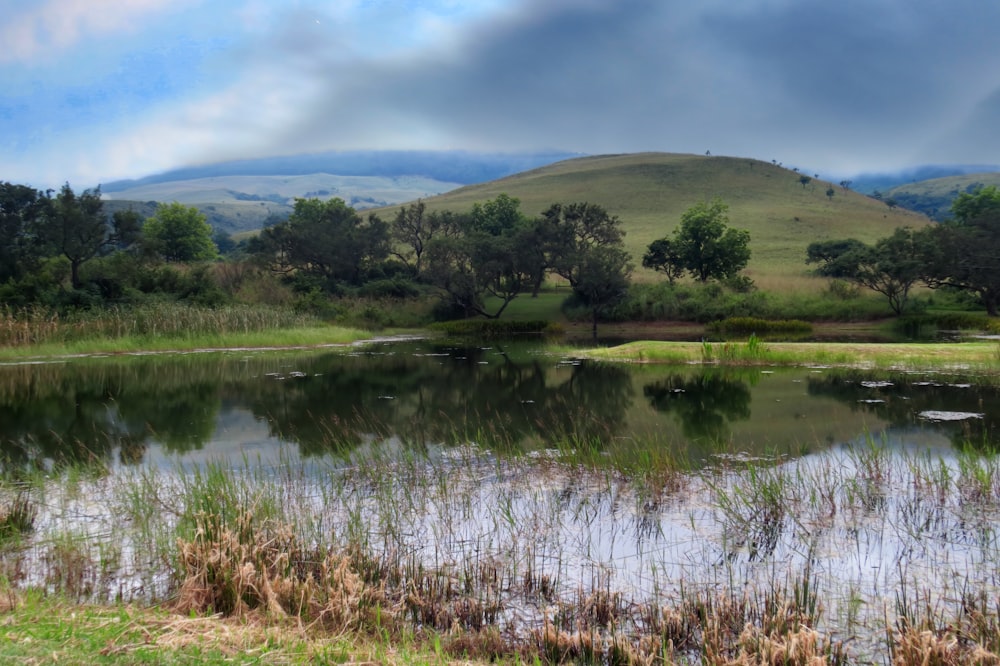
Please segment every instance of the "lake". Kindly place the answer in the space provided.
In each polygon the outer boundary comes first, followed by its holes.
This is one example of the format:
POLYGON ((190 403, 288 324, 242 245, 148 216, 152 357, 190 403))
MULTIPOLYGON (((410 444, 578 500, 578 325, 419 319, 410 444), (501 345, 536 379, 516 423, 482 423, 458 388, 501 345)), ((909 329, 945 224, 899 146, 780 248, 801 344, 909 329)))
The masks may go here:
POLYGON ((0 456, 7 468, 96 458, 111 465, 164 465, 179 460, 227 460, 235 464, 247 456, 271 459, 283 443, 301 457, 340 455, 365 442, 393 437, 415 446, 476 442, 483 447, 522 452, 547 448, 554 440, 567 439, 599 446, 611 457, 621 448, 634 449, 636 442, 683 451, 698 461, 729 451, 754 456, 813 452, 865 436, 911 439, 936 448, 969 441, 976 446, 993 444, 1000 415, 1000 391, 993 383, 945 373, 871 373, 823 368, 745 368, 641 366, 588 363, 550 353, 538 344, 500 343, 460 348, 421 341, 387 342, 349 352, 240 352, 85 358, 57 362, 0 366, 0 456))
POLYGON ((172 567, 178 534, 194 539, 206 514, 287 523, 309 547, 355 549, 384 576, 441 596, 439 612, 400 598, 417 623, 438 627, 495 625, 511 635, 529 633, 551 621, 567 633, 603 620, 600 631, 624 631, 637 646, 670 609, 719 598, 742 599, 745 614, 771 603, 769 593, 813 601, 814 625, 830 640, 842 641, 867 659, 886 652, 886 626, 933 608, 929 621, 954 622, 975 599, 995 599, 1000 558, 1000 465, 996 459, 1000 397, 995 379, 948 373, 868 372, 820 367, 770 368, 617 365, 585 362, 533 342, 492 342, 462 347, 409 339, 329 351, 156 354, 0 366, 0 430, 5 496, 28 491, 38 511, 35 529, 22 547, 2 551, 3 574, 11 581, 92 598, 156 600, 177 596, 183 574, 172 567), (594 599, 603 598, 608 613, 594 615, 594 599))

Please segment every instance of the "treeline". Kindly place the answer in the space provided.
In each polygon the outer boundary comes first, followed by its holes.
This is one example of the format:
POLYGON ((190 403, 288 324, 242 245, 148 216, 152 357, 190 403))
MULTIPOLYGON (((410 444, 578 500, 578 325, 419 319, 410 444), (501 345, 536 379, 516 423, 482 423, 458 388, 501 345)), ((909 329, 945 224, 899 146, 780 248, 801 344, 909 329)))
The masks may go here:
POLYGON ((944 222, 919 229, 900 227, 891 235, 870 245, 853 238, 811 243, 807 250, 807 263, 817 263, 819 274, 853 283, 884 295, 896 315, 907 312, 911 304, 912 288, 921 284, 934 289, 942 289, 966 295, 995 318, 1000 310, 1000 192, 995 185, 960 194, 952 204, 952 217, 944 222))
POLYGON ((146 295, 158 294, 203 301, 208 305, 223 298, 206 274, 206 267, 191 268, 219 257, 211 228, 197 209, 176 204, 159 204, 154 215, 146 220, 133 210, 120 210, 109 216, 105 212, 99 189, 76 193, 67 183, 57 192, 35 190, 27 186, 0 182, 0 304, 15 308, 38 305, 60 309, 87 307, 139 299, 146 295))
MULTIPOLYGON (((522 213, 517 199, 502 194, 465 212, 429 212, 421 201, 401 208, 393 220, 386 221, 374 214, 363 216, 340 199, 298 199, 290 216, 266 228, 257 236, 236 246, 228 237, 215 236, 202 213, 181 204, 159 204, 154 215, 145 219, 132 209, 106 214, 99 189, 77 193, 67 184, 57 193, 4 182, 0 185, 0 303, 9 309, 40 305, 63 310, 167 298, 214 306, 234 298, 234 285, 252 275, 281 285, 294 303, 319 310, 334 298, 351 295, 379 298, 438 297, 433 318, 444 319, 478 316, 496 319, 520 293, 537 293, 548 276, 558 276, 571 286, 574 301, 596 319, 627 292, 632 265, 624 246, 620 220, 599 206, 585 203, 555 204, 535 218, 522 213)), ((275 300, 263 287, 242 297, 252 302, 275 300)))
POLYGON ((430 290, 439 297, 434 318, 499 317, 514 298, 525 293, 537 294, 547 276, 559 276, 571 286, 573 297, 597 319, 603 310, 625 296, 632 267, 624 245, 620 220, 601 207, 588 203, 554 204, 536 218, 521 213, 518 199, 502 194, 492 200, 475 204, 469 212, 428 211, 422 201, 401 208, 390 223, 373 214, 364 217, 340 200, 298 200, 288 220, 268 228, 246 245, 248 254, 288 280, 295 290, 338 294, 354 288, 374 295, 407 296, 430 290))

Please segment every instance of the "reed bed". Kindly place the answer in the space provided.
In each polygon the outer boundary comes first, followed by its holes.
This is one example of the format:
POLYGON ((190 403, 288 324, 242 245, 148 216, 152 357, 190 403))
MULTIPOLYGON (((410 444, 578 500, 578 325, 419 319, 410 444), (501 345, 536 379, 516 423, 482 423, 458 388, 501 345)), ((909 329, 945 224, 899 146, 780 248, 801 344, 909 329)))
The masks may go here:
POLYGON ((753 459, 721 454, 697 471, 680 459, 619 468, 588 453, 582 440, 523 455, 501 455, 474 445, 411 449, 400 441, 374 439, 343 457, 194 465, 159 471, 147 468, 91 469, 0 489, 0 499, 35 517, 20 543, 0 550, 1 573, 12 587, 41 589, 88 601, 125 600, 164 603, 185 614, 255 615, 276 622, 294 621, 314 635, 418 636, 442 655, 543 663, 676 664, 1000 663, 1000 537, 1000 461, 994 455, 959 451, 923 452, 869 438, 806 457, 753 459))
POLYGON ((128 306, 114 306, 66 314, 39 307, 13 310, 9 308, 0 309, 0 347, 16 347, 97 339, 148 338, 162 337, 186 339, 194 337, 252 333, 287 328, 315 326, 320 323, 315 317, 284 308, 241 305, 237 304, 212 308, 174 303, 163 303, 128 306))

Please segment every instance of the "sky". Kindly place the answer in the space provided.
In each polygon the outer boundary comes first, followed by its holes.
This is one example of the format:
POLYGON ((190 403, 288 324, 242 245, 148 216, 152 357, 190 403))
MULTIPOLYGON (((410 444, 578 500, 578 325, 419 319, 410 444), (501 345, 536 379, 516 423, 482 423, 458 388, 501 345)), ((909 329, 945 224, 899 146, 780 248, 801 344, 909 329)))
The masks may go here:
POLYGON ((1000 160, 1000 48, 995 43, 1000 3, 965 0, 367 0, 0 0, 0 180, 47 188, 69 182, 78 189, 197 164, 335 150, 453 150, 512 152, 553 150, 592 154, 658 151, 740 156, 780 162, 829 178, 929 164, 997 164, 1000 160))

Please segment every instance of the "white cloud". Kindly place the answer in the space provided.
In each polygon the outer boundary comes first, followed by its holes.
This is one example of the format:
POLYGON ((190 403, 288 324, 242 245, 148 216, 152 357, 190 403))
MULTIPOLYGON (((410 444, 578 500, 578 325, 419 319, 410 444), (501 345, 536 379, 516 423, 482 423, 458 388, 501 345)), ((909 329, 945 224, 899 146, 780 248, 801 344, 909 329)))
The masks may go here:
POLYGON ((173 12, 193 3, 193 0, 48 0, 37 3, 24 3, 17 9, 8 9, 6 22, 0 27, 0 41, 4 46, 0 51, 0 62, 27 62, 38 59, 51 60, 86 38, 111 36, 117 33, 132 32, 145 25, 152 16, 167 11, 173 12))

